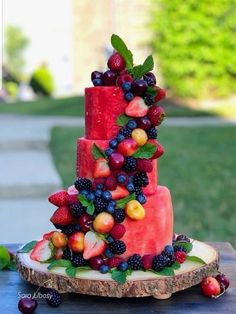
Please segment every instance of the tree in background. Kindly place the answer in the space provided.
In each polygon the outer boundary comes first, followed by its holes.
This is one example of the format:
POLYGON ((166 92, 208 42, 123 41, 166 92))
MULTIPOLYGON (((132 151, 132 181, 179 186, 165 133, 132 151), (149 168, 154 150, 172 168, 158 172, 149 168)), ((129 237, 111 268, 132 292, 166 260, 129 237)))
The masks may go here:
POLYGON ((51 96, 54 90, 54 82, 53 77, 51 73, 48 68, 47 64, 46 63, 42 63, 33 73, 32 75, 29 83, 35 93, 40 96, 51 96))
POLYGON ((4 46, 4 50, 5 54, 4 63, 7 68, 7 69, 11 75, 15 76, 16 79, 21 79, 22 75, 22 71, 25 63, 24 61, 23 54, 29 42, 28 38, 25 36, 20 28, 16 26, 8 25, 5 30, 4 46))
POLYGON ((228 96, 236 92, 236 0, 222 0, 214 1, 208 0, 204 1, 194 0, 183 1, 175 0, 168 1, 164 0, 152 0, 151 19, 152 40, 151 45, 159 62, 161 70, 166 86, 171 92, 175 96, 186 98, 196 97, 201 98, 205 97, 210 98, 228 96))

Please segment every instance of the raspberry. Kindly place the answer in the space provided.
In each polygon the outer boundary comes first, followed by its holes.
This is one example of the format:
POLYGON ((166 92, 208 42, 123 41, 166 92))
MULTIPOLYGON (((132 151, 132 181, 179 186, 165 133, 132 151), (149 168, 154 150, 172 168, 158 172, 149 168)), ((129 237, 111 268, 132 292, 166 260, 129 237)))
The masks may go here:
POLYGON ((169 260, 167 256, 163 254, 162 254, 155 256, 153 260, 152 268, 156 271, 157 271, 157 272, 161 270, 168 265, 169 260))
POLYGON ((150 128, 147 132, 148 138, 151 139, 156 139, 157 137, 157 129, 154 127, 150 128))
POLYGON ((111 257, 113 258, 109 258, 106 262, 107 266, 111 267, 109 268, 114 268, 118 266, 120 263, 124 261, 124 259, 120 257, 111 257))
POLYGON ((132 130, 130 128, 126 127, 122 127, 119 132, 119 134, 122 134, 125 138, 129 138, 131 136, 132 130))
POLYGON ((139 171, 150 172, 151 172, 153 168, 152 161, 148 159, 137 159, 137 168, 139 171))
POLYGON ((117 223, 119 223, 123 222, 125 218, 125 214, 123 209, 119 208, 115 209, 115 211, 113 215, 114 219, 117 223))
POLYGON ((126 65, 124 58, 118 53, 117 52, 110 56, 110 57, 107 64, 109 69, 115 72, 120 72, 125 69, 126 65))
POLYGON ((114 190, 117 188, 117 182, 115 176, 111 176, 107 177, 105 181, 105 185, 106 189, 113 191, 114 190))
POLYGON ((144 172, 141 172, 137 173, 134 177, 134 182, 133 180, 134 185, 140 187, 144 187, 148 185, 149 181, 146 173, 144 172))
POLYGON ((176 237, 176 241, 186 242, 190 242, 190 239, 185 235, 179 235, 176 237))
POLYGON ((137 162, 135 158, 130 156, 131 157, 126 157, 125 160, 125 162, 122 168, 122 170, 126 171, 128 173, 134 172, 136 170, 137 166, 137 162))
POLYGON ((74 184, 76 189, 79 191, 86 190, 91 190, 92 188, 92 183, 89 179, 81 177, 77 178, 77 179, 74 184))
POLYGON ((72 204, 70 207, 71 212, 74 217, 79 217, 85 213, 85 209, 79 201, 78 203, 72 204))
POLYGON ((87 265, 87 260, 84 259, 82 255, 83 254, 73 254, 72 258, 72 262, 73 266, 78 267, 87 265))
POLYGON ((95 211, 97 214, 102 212, 106 210, 107 206, 107 202, 102 198, 100 197, 96 197, 94 201, 95 211))
POLYGON ((123 254, 126 250, 126 246, 124 242, 120 240, 116 240, 114 241, 109 244, 109 248, 112 253, 115 254, 119 255, 123 254))
POLYGON ((57 290, 51 289, 47 289, 47 294, 46 292, 47 297, 46 300, 49 305, 53 307, 57 307, 62 303, 62 299, 61 296, 57 290))
POLYGON ((126 231, 126 229, 124 225, 120 224, 115 224, 110 232, 110 235, 115 239, 121 239, 124 235, 126 231))
POLYGON ((141 269, 142 265, 142 260, 140 255, 139 254, 135 254, 130 257, 129 258, 127 262, 129 266, 132 270, 137 270, 141 269))
POLYGON ((78 195, 73 194, 73 195, 68 194, 66 198, 68 206, 69 205, 70 205, 78 203, 78 195))
POLYGON ((182 251, 177 251, 179 252, 175 252, 174 254, 176 261, 178 261, 181 265, 186 259, 187 254, 186 253, 182 251))
POLYGON ((66 247, 63 251, 62 259, 69 260, 73 259, 72 258, 72 253, 70 249, 68 248, 70 247, 66 247))
POLYGON ((145 94, 144 100, 147 106, 151 106, 155 103, 154 98, 152 95, 148 94, 146 96, 145 94))
POLYGON ((146 270, 151 269, 152 267, 152 266, 154 255, 148 254, 147 254, 143 256, 142 259, 142 267, 146 270))

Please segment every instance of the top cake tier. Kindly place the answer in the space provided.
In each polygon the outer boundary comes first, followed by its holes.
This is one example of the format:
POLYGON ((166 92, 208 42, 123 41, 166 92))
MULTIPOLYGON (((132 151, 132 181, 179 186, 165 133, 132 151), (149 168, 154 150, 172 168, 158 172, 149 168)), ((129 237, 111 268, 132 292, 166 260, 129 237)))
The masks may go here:
POLYGON ((116 125, 116 120, 119 115, 124 113, 127 102, 124 98, 123 92, 121 88, 115 86, 109 87, 97 87, 91 87, 85 89, 85 137, 88 139, 104 140, 114 138, 118 132, 119 128, 117 124, 116 125))

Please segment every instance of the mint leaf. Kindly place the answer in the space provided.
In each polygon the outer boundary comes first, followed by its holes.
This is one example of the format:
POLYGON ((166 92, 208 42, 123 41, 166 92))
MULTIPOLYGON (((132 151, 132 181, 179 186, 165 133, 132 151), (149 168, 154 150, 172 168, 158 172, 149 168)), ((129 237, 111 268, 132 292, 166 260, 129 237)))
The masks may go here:
POLYGON ((133 194, 129 195, 126 197, 121 199, 116 202, 117 207, 122 208, 124 208, 127 203, 132 200, 135 200, 136 199, 135 194, 134 192, 133 194))
POLYGON ((156 96, 157 92, 157 91, 154 87, 150 86, 148 86, 146 92, 147 93, 153 96, 156 96))
POLYGON ((124 42, 118 35, 112 34, 111 39, 111 43, 113 47, 124 59, 125 60, 127 69, 129 69, 133 67, 133 56, 130 50, 129 50, 124 42))
POLYGON ((124 114, 123 114, 119 116, 118 117, 116 121, 117 125, 120 126, 125 126, 131 118, 124 114))
POLYGON ((100 148, 94 143, 92 147, 92 152, 94 159, 102 158, 106 158, 106 156, 103 150, 100 148))
POLYGON ((119 284, 124 284, 126 281, 127 273, 125 272, 120 271, 116 269, 115 269, 111 271, 111 275, 112 279, 116 281, 119 284))
POLYGON ((142 66, 143 75, 147 73, 148 72, 152 71, 154 67, 154 61, 152 55, 149 55, 145 60, 142 66))
POLYGON ((186 260, 199 263, 205 265, 206 265, 206 262, 199 257, 195 256, 191 256, 187 255, 186 258, 186 260))
POLYGON ((158 272, 152 269, 148 270, 158 275, 167 276, 174 276, 175 274, 173 269, 171 268, 173 267, 166 267, 161 270, 159 271, 158 272))
POLYGON ((188 253, 191 251, 193 246, 192 243, 188 242, 184 242, 178 241, 174 243, 174 247, 179 246, 183 247, 187 252, 188 253))
POLYGON ((131 74, 132 74, 134 79, 137 79, 142 77, 143 76, 143 72, 142 65, 140 65, 133 67, 133 69, 131 70, 131 74))
POLYGON ((77 271, 76 267, 75 267, 71 265, 67 267, 65 271, 68 276, 71 277, 76 277, 76 273, 77 271))
POLYGON ((81 204, 85 207, 89 206, 91 202, 87 200, 85 196, 81 194, 78 196, 78 198, 81 204))
POLYGON ((155 145, 148 143, 144 145, 139 147, 137 151, 132 155, 132 157, 137 158, 143 158, 148 159, 152 157, 155 152, 156 152, 157 148, 155 145))
POLYGON ((1 270, 8 266, 10 262, 10 255, 6 247, 2 246, 0 246, 0 270, 1 270))
POLYGON ((55 260, 48 265, 47 269, 51 270, 52 269, 56 267, 67 267, 71 266, 71 262, 67 260, 61 259, 59 260, 55 260))
POLYGON ((89 266, 79 266, 81 267, 77 267, 76 270, 78 271, 82 271, 91 270, 91 267, 89 266))
POLYGON ((178 261, 176 261, 172 264, 171 268, 175 270, 176 270, 180 269, 181 265, 178 261))
POLYGON ((93 215, 95 210, 95 207, 93 203, 91 201, 90 203, 87 207, 86 211, 89 215, 93 215))
POLYGON ((31 251, 37 243, 39 241, 32 241, 30 242, 25 245, 19 250, 18 249, 18 253, 27 253, 31 251))

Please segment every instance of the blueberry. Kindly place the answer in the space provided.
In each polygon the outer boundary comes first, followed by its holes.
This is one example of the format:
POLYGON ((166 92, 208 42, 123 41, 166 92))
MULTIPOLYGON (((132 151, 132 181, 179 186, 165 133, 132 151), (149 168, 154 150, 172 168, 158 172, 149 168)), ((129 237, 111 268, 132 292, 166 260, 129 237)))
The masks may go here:
POLYGON ((89 192, 87 190, 83 190, 79 193, 82 195, 86 197, 87 196, 89 192))
POLYGON ((111 258, 115 255, 109 250, 111 249, 107 248, 104 253, 106 254, 104 255, 108 258, 111 258))
POLYGON ((129 92, 127 93, 126 93, 124 97, 127 101, 131 101, 134 97, 133 93, 129 92))
POLYGON ((125 184, 127 180, 127 176, 124 174, 118 174, 117 177, 117 182, 121 184, 125 184))
POLYGON ((96 198, 95 197, 94 193, 88 193, 86 197, 88 201, 92 201, 96 198))
POLYGON ((164 252, 164 253, 168 255, 172 255, 174 253, 174 249, 172 245, 167 245, 166 247, 165 245, 164 252))
POLYGON ((138 202, 142 204, 146 203, 146 198, 143 194, 139 194, 136 199, 137 199, 138 202))
POLYGON ((107 212, 111 214, 113 214, 115 210, 115 209, 114 205, 109 203, 107 207, 107 212))
POLYGON ((103 199, 108 201, 111 200, 112 196, 110 192, 108 191, 103 191, 102 195, 103 199))
POLYGON ((103 84, 102 80, 98 78, 96 79, 95 79, 92 81, 95 87, 96 86, 102 86, 103 84))
POLYGON ((133 183, 134 177, 135 176, 129 176, 129 183, 133 183))
POLYGON ((116 201, 112 200, 108 203, 111 204, 115 207, 116 205, 116 201))
POLYGON ((110 148, 114 149, 115 148, 117 147, 118 143, 116 139, 112 139, 109 143, 110 148))
POLYGON ((127 81, 123 82, 122 87, 123 91, 125 92, 129 92, 131 89, 131 83, 129 82, 125 82, 127 81))
POLYGON ((97 197, 101 197, 102 195, 102 190, 101 189, 97 189, 95 192, 95 196, 97 197))
POLYGON ((118 265, 117 269, 118 267, 118 270, 122 271, 126 271, 129 267, 128 263, 126 262, 122 262, 118 265))
POLYGON ((127 126, 131 129, 135 129, 137 126, 137 124, 135 120, 132 119, 128 121, 127 126))
POLYGON ((111 243, 115 240, 110 236, 108 236, 107 239, 108 243, 111 243))
POLYGON ((119 133, 116 138, 117 142, 119 143, 125 139, 125 136, 119 133))
POLYGON ((133 192, 135 188, 133 183, 128 183, 127 185, 127 189, 129 192, 133 192))
POLYGON ((102 190, 104 186, 104 184, 100 183, 96 185, 96 188, 100 190, 102 190))
POLYGON ((112 148, 109 148, 105 150, 105 154, 109 157, 114 151, 112 148))
POLYGON ((108 272, 109 272, 109 267, 106 265, 102 265, 101 267, 100 265, 99 271, 104 274, 108 272))

